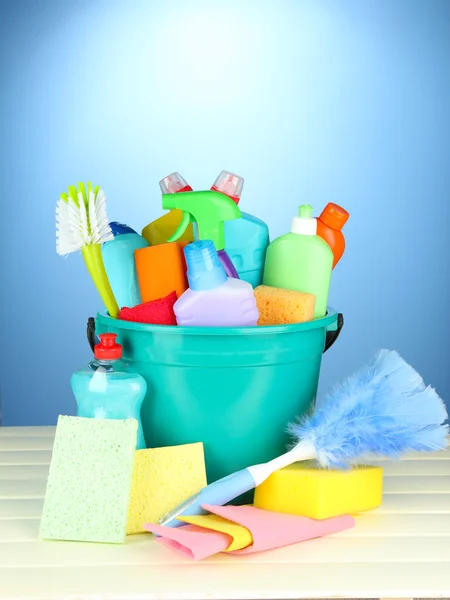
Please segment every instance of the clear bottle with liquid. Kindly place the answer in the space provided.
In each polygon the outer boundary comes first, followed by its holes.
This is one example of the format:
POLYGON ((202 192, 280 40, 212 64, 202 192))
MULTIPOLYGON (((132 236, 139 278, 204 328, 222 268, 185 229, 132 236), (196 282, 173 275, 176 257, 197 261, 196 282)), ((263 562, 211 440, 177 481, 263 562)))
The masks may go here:
POLYGON ((128 370, 126 363, 122 360, 122 346, 116 343, 117 334, 111 333, 104 333, 99 335, 100 341, 94 348, 94 359, 84 368, 74 373, 71 378, 71 385, 78 407, 77 416, 89 418, 120 419, 135 418, 138 422, 138 428, 136 449, 142 449, 146 448, 140 414, 142 405, 147 389, 147 384, 142 376, 128 370))

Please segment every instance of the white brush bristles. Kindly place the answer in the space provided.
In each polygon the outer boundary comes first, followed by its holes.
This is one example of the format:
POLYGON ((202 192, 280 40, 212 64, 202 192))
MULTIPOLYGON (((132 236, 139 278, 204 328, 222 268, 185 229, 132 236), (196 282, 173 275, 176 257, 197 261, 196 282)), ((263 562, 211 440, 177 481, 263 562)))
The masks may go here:
POLYGON ((57 237, 56 248, 58 254, 64 255, 81 250, 84 246, 92 244, 101 244, 114 239, 109 223, 106 211, 106 198, 103 190, 99 190, 96 196, 92 190, 89 194, 87 206, 84 201, 82 193, 78 193, 78 205, 69 197, 67 201, 62 198, 58 201, 56 209, 56 233, 57 237))

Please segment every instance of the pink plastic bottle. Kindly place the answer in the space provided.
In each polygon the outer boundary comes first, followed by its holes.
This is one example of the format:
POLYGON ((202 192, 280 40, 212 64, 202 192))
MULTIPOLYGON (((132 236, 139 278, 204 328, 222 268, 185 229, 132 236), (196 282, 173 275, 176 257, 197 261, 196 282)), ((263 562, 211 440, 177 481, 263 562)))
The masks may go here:
POLYGON ((187 245, 184 250, 188 269, 187 273, 189 284, 189 289, 185 291, 174 305, 174 309, 178 326, 217 327, 243 327, 256 326, 259 316, 253 291, 251 284, 241 280, 227 277, 225 270, 219 258, 213 242, 209 240, 202 240, 187 245))

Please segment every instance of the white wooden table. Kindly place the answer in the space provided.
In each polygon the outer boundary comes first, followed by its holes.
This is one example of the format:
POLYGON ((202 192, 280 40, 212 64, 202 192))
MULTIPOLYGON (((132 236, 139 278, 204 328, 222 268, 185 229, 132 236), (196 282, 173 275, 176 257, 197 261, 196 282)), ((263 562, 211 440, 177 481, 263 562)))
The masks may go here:
POLYGON ((55 428, 32 427, 28 428, 0 428, 0 599, 7 599, 144 599, 286 599, 335 597, 356 598, 450 598, 450 451, 409 458, 399 463, 385 463, 385 492, 383 506, 370 514, 358 515, 355 529, 337 535, 255 555, 239 556, 218 555, 200 563, 189 561, 156 543, 150 535, 130 536, 124 545, 89 544, 38 540, 38 531, 55 428))

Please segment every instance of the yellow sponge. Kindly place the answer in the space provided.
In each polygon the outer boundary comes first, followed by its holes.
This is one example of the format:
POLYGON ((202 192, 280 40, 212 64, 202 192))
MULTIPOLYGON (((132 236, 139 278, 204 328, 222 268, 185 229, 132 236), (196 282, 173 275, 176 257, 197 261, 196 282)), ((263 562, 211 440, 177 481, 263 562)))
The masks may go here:
POLYGON ((254 292, 260 316, 258 323, 261 326, 300 323, 314 319, 315 296, 312 294, 289 290, 262 285, 256 288, 254 292))
POLYGON ((379 467, 361 466, 346 471, 321 469, 307 463, 296 463, 274 473, 264 482, 256 488, 254 501, 254 505, 259 508, 277 512, 303 516, 319 520, 346 514, 353 514, 380 506, 382 499, 382 469, 379 467))
POLYGON ((184 445, 149 449, 136 451, 133 470, 130 502, 128 515, 127 534, 146 532, 143 526, 146 522, 155 523, 167 512, 174 509, 180 503, 207 485, 205 468, 203 443, 194 443, 184 445))

